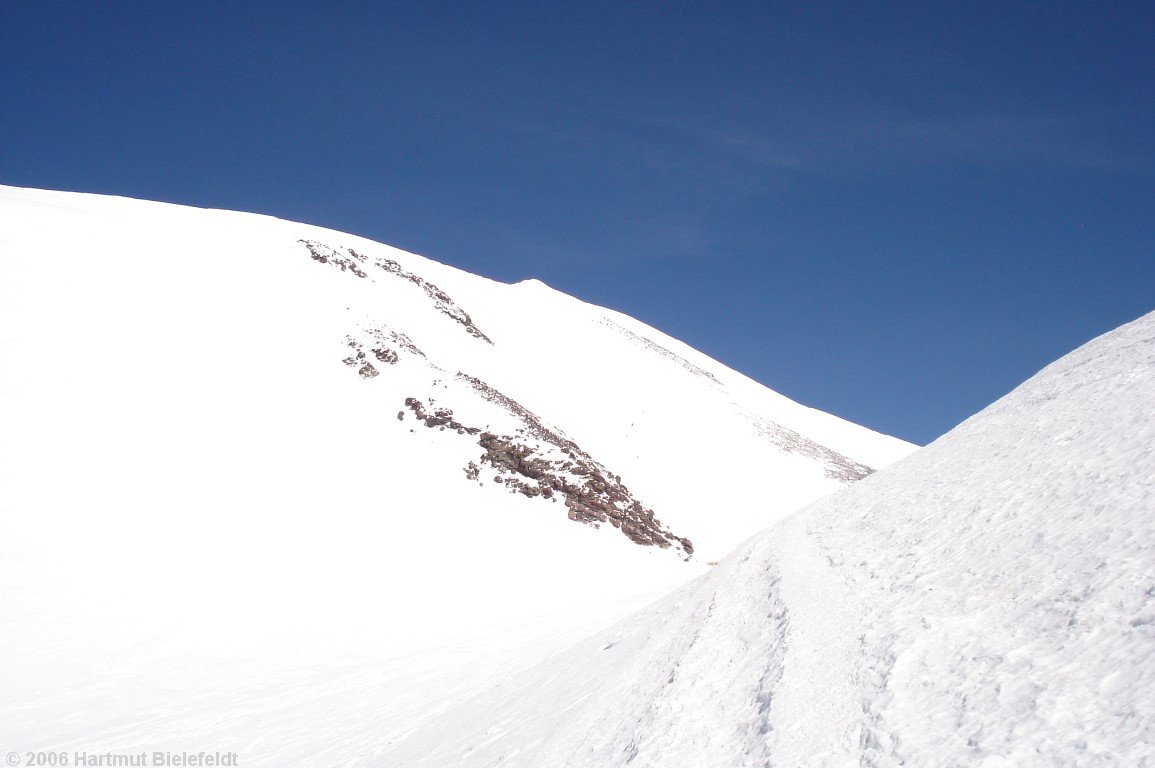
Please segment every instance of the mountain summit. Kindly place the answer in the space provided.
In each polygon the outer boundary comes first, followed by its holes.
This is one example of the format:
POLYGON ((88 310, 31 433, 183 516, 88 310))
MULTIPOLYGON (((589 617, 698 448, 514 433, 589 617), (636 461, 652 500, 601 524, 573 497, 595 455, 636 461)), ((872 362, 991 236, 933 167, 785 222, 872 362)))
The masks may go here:
POLYGON ((534 280, 506 286, 363 238, 261 216, 99 196, 0 187, 0 544, 1 743, 30 749, 147 750, 212 743, 241 752, 245 765, 363 763, 431 712, 612 622, 708 569, 744 539, 794 511, 912 453, 915 447, 790 401, 635 319, 573 299, 534 280))

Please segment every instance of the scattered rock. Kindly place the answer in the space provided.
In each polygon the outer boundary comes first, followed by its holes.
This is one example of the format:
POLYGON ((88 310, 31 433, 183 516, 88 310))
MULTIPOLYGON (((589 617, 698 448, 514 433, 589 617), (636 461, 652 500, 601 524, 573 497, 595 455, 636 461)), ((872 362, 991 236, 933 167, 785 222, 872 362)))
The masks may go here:
POLYGON ((678 364, 691 373, 710 380, 716 383, 720 383, 716 377, 711 373, 651 340, 632 331, 607 318, 603 318, 602 323, 612 328, 628 338, 644 346, 650 350, 678 364))
POLYGON ((440 408, 432 412, 427 411, 423 403, 416 398, 407 397, 404 402, 407 407, 414 412, 416 418, 428 427, 443 427, 447 426, 460 434, 467 434, 474 435, 481 432, 480 428, 469 427, 455 420, 451 409, 440 408))
POLYGON ((377 360, 389 364, 396 364, 398 361, 398 356, 397 352, 391 349, 374 348, 372 351, 377 360))
POLYGON ((360 376, 364 379, 372 378, 379 375, 379 371, 370 363, 368 362, 365 354, 359 343, 351 337, 347 337, 347 345, 353 350, 353 354, 343 359, 342 362, 346 365, 352 367, 356 367, 360 376))
POLYGON ((482 466, 488 465, 496 471, 492 482, 504 485, 507 490, 531 498, 541 497, 553 501, 556 494, 564 500, 569 519, 596 527, 607 522, 639 545, 680 548, 688 556, 693 554, 693 546, 690 540, 676 536, 662 525, 652 512, 632 496, 617 474, 609 472, 574 443, 543 424, 538 417, 513 400, 479 380, 459 373, 458 377, 469 382, 488 400, 501 404, 522 420, 524 427, 519 433, 535 437, 546 445, 535 447, 524 442, 524 438, 498 434, 466 426, 455 420, 451 409, 441 408, 430 411, 418 398, 406 397, 405 404, 426 427, 451 428, 462 434, 478 435, 478 445, 484 450, 478 462, 471 462, 464 468, 467 479, 476 479, 482 466), (547 454, 552 449, 554 457, 547 454))
POLYGON ((848 484, 862 479, 876 471, 870 467, 856 462, 832 450, 774 422, 759 417, 752 420, 756 433, 767 438, 781 450, 789 454, 797 454, 820 460, 827 477, 848 484))
POLYGON ((476 326, 469 315, 435 284, 405 269, 396 260, 380 257, 370 261, 369 257, 350 248, 341 251, 315 241, 302 239, 298 241, 307 249, 314 260, 326 264, 351 272, 359 278, 368 278, 368 274, 363 267, 373 266, 417 285, 430 299, 438 310, 463 326, 468 334, 492 345, 493 341, 476 326))
POLYGON ((360 278, 368 278, 367 274, 361 267, 366 258, 350 250, 349 253, 352 258, 340 255, 337 251, 314 241, 299 240, 309 251, 313 260, 340 268, 343 272, 348 271, 360 278))

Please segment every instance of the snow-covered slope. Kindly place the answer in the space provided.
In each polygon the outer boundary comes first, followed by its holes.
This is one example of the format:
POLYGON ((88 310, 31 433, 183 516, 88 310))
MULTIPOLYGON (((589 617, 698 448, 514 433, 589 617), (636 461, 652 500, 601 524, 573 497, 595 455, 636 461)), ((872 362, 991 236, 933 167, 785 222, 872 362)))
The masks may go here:
POLYGON ((446 713, 392 748, 378 765, 552 766, 1155 766, 1155 319, 1155 312, 1086 344, 908 460, 825 499, 747 542, 706 576, 598 636, 446 713))
POLYGON ((692 578, 757 530, 911 452, 913 446, 793 403, 634 319, 566 297, 538 282, 495 283, 362 238, 265 217, 105 197, 0 187, 0 598, 0 749, 234 749, 247 765, 356 764, 370 759, 420 719, 508 669, 529 665, 692 578))

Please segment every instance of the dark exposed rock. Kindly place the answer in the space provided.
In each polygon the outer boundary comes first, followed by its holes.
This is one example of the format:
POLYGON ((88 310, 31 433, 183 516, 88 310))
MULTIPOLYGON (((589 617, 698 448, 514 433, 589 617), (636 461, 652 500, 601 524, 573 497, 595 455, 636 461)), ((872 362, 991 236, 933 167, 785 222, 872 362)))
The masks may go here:
POLYGON ((469 427, 453 419, 453 412, 449 409, 437 409, 431 413, 427 411, 421 401, 409 396, 404 402, 407 407, 414 412, 417 419, 428 427, 447 427, 461 434, 475 435, 481 432, 480 428, 469 427))
POLYGON ((381 345, 387 339, 402 342, 402 347, 417 354, 424 356, 404 335, 381 329, 368 328, 359 332, 360 339, 350 334, 346 336, 346 346, 351 350, 351 354, 343 359, 342 363, 357 369, 362 378, 373 378, 381 373, 367 358, 362 339, 367 339, 370 344, 377 343, 370 350, 377 361, 385 364, 396 365, 399 359, 398 353, 394 349, 381 345))
POLYGON ((459 371, 456 375, 457 379, 468 383, 485 399, 500 405, 506 410, 516 416, 524 423, 527 433, 559 448, 572 459, 576 459, 578 452, 584 453, 571 441, 545 426, 536 415, 508 396, 492 387, 482 380, 459 371))
POLYGON ((386 338, 399 346, 406 351, 423 358, 426 357, 422 350, 417 347, 409 338, 406 334, 396 331, 380 328, 382 329, 368 329, 366 333, 379 342, 385 342, 386 338))
POLYGON ((344 256, 330 248, 314 241, 299 240, 309 251, 312 258, 316 261, 337 267, 343 271, 348 271, 360 278, 368 278, 367 273, 361 268, 366 258, 349 250, 350 256, 344 256))
POLYGON ((419 399, 407 397, 404 404, 428 427, 449 427, 461 434, 478 435, 478 444, 484 451, 478 463, 470 462, 465 469, 467 478, 476 479, 482 466, 488 465, 496 471, 492 481, 504 485, 507 490, 531 498, 540 497, 553 500, 556 494, 563 498, 569 519, 596 527, 607 522, 639 545, 680 548, 688 557, 694 552, 691 541, 675 535, 662 525, 653 512, 633 497, 618 475, 609 472, 573 442, 544 425, 536 415, 479 379, 459 373, 458 377, 468 382, 488 400, 498 403, 520 418, 524 426, 520 431, 539 439, 545 446, 535 447, 525 443, 523 438, 486 432, 461 424, 454 419, 452 409, 439 408, 430 412, 419 399), (547 455, 551 448, 555 457, 547 455))
POLYGON ((384 348, 374 348, 372 351, 377 360, 389 364, 396 364, 398 360, 398 356, 397 352, 391 349, 384 348))
POLYGON ((357 368, 360 376, 364 379, 372 378, 379 375, 379 371, 372 364, 367 361, 366 356, 360 344, 351 337, 347 337, 347 345, 353 350, 353 354, 343 359, 343 363, 348 366, 357 368))
POLYGON ((299 242, 304 245, 314 260, 351 272, 360 278, 368 278, 368 274, 363 267, 373 266, 417 285, 429 298, 437 309, 461 325, 469 335, 491 344, 492 340, 477 327, 469 315, 454 302, 450 296, 433 283, 405 269, 396 260, 380 257, 372 260, 367 256, 349 248, 341 251, 315 241, 301 239, 299 242))
POLYGON ((435 284, 405 269, 397 262, 391 259, 379 258, 374 264, 381 269, 409 281, 420 287, 433 302, 437 309, 463 326, 467 333, 492 345, 492 340, 479 329, 473 322, 470 316, 453 301, 451 297, 443 291, 435 284))

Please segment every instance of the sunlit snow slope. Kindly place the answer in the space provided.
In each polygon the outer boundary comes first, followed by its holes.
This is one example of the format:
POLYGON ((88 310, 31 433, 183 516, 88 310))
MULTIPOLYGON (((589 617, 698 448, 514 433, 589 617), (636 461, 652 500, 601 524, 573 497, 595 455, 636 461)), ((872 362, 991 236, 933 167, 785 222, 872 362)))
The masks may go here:
POLYGON ((0 187, 0 749, 137 750, 202 748, 239 751, 245 765, 361 764, 375 759, 424 717, 514 668, 528 665, 692 578, 757 530, 911 452, 913 446, 793 403, 634 319, 577 301, 538 282, 499 284, 358 237, 266 217, 105 197, 0 187))
POLYGON ((379 765, 552 766, 1152 766, 1155 754, 1155 313, 1088 343, 906 461, 813 505, 744 544, 709 574, 597 637, 434 719, 386 755, 379 765))

